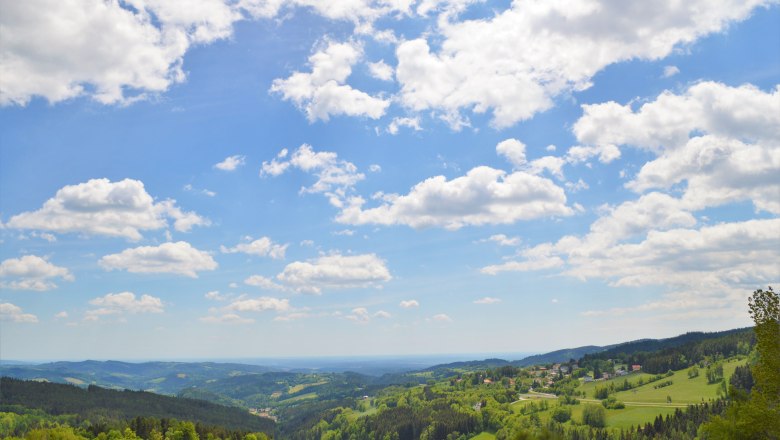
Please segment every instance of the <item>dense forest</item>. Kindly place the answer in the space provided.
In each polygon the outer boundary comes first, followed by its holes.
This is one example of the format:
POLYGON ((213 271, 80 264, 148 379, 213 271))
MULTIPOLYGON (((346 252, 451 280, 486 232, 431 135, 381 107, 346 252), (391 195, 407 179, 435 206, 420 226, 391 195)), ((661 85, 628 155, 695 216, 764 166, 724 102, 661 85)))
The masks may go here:
POLYGON ((739 354, 746 355, 755 343, 755 335, 752 328, 745 328, 713 333, 692 332, 672 338, 657 340, 643 340, 619 345, 604 351, 583 356, 580 364, 587 365, 593 365, 596 361, 611 359, 627 364, 641 364, 644 371, 650 373, 664 373, 670 370, 677 370, 688 367, 701 362, 710 357, 718 356, 723 357, 731 357, 739 354))
POLYGON ((240 408, 224 406, 200 400, 177 398, 141 391, 119 391, 90 386, 85 389, 71 385, 26 381, 3 377, 0 381, 0 409, 7 411, 17 406, 32 409, 38 409, 55 416, 72 414, 78 415, 77 420, 88 420, 95 422, 128 420, 138 416, 165 419, 177 419, 209 425, 229 426, 237 430, 273 433, 275 423, 270 419, 253 416, 240 408))

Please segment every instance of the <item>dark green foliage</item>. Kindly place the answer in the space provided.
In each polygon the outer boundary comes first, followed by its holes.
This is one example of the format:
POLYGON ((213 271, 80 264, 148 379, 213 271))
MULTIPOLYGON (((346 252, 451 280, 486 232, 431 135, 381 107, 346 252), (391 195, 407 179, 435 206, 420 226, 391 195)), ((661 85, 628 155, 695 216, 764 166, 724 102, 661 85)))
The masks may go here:
POLYGON ((552 419, 560 423, 564 423, 571 419, 572 412, 570 408, 562 406, 554 408, 552 415, 552 419))
POLYGON ((602 428, 606 426, 606 411, 603 406, 591 404, 587 404, 584 406, 582 418, 583 417, 582 422, 587 425, 597 428, 602 428))
MULTIPOLYGON (((732 438, 749 439, 766 439, 775 440, 780 439, 780 298, 770 286, 766 291, 759 289, 754 292, 749 302, 750 314, 755 323, 756 349, 758 353, 758 362, 752 366, 752 378, 754 383, 749 396, 733 387, 734 393, 731 404, 726 413, 721 416, 713 418, 709 424, 703 425, 700 434, 703 439, 728 439, 732 438)), ((746 379, 744 373, 742 381, 746 379)))
POLYGON ((77 414, 83 418, 96 422, 103 420, 119 420, 130 419, 138 416, 181 419, 211 425, 219 425, 241 430, 273 432, 275 423, 271 420, 254 416, 242 409, 223 406, 203 401, 170 397, 146 392, 125 390, 121 391, 109 390, 95 386, 90 386, 86 389, 69 385, 17 380, 3 377, 0 381, 0 401, 5 405, 21 405, 42 410, 51 415, 77 414))
POLYGON ((644 340, 622 344, 602 352, 586 355, 580 361, 580 365, 593 365, 595 361, 602 361, 610 358, 629 365, 637 364, 642 366, 642 371, 653 374, 665 373, 669 370, 678 370, 686 368, 702 361, 706 358, 716 356, 729 357, 741 354, 746 355, 755 343, 755 336, 751 328, 745 328, 713 333, 692 332, 672 338, 657 340, 644 340))
POLYGON ((594 391, 594 397, 597 399, 605 399, 608 397, 609 393, 609 388, 605 386, 601 387, 596 387, 594 391))
POLYGON ((749 366, 745 365, 746 366, 737 366, 734 372, 729 381, 730 385, 735 389, 741 392, 745 393, 749 393, 752 389, 754 384, 754 380, 749 366))
POLYGON ((720 382, 723 378, 723 366, 721 362, 717 362, 716 364, 708 366, 706 372, 706 376, 709 384, 720 382))
POLYGON ((622 409, 626 406, 622 403, 624 402, 617 401, 617 399, 613 396, 611 396, 601 401, 601 403, 605 408, 610 409, 622 409))
POLYGON ((674 383, 673 382, 672 380, 668 380, 657 384, 652 387, 655 389, 663 388, 669 386, 670 386, 674 383))

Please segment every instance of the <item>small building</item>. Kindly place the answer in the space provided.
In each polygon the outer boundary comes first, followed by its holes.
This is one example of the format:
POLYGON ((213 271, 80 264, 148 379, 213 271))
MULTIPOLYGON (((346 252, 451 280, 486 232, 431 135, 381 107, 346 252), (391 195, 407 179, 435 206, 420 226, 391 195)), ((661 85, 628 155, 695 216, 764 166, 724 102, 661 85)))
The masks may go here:
POLYGON ((631 367, 632 371, 636 372, 641 370, 641 365, 636 364, 632 364, 631 367))
POLYGON ((486 384, 491 384, 492 382, 492 380, 491 379, 487 379, 487 378, 483 380, 483 383, 486 384))

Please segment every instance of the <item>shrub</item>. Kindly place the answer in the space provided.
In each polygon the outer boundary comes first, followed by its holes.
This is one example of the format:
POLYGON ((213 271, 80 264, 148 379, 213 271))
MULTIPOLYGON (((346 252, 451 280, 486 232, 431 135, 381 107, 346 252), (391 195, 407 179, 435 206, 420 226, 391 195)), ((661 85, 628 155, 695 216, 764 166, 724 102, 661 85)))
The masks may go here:
POLYGON ((552 414, 552 419, 560 423, 564 423, 571 419, 571 414, 572 412, 570 408, 562 406, 557 406, 554 410, 552 414))
POLYGON ((590 404, 584 406, 583 413, 583 423, 590 426, 598 428, 602 428, 606 426, 606 411, 603 406, 590 404))

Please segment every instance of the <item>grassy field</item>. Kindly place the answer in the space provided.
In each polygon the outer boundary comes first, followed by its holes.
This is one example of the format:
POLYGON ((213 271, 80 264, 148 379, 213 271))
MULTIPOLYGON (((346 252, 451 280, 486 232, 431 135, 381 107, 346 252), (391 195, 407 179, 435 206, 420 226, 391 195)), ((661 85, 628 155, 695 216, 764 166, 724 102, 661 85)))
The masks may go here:
MULTIPOLYGON (((674 407, 628 407, 618 410, 607 410, 607 420, 608 426, 616 428, 627 428, 653 421, 658 414, 665 416, 674 413, 675 409, 674 407)), ((576 420, 581 420, 581 416, 576 420)))
POLYGON ((313 393, 309 393, 300 395, 290 398, 281 400, 281 402, 288 403, 304 400, 311 399, 315 399, 318 397, 317 393, 311 392, 313 393))
MULTIPOLYGON (((700 368, 700 376, 689 380, 686 370, 677 371, 672 377, 665 378, 658 382, 647 384, 635 389, 615 393, 615 398, 628 404, 631 402, 663 404, 667 403, 667 396, 671 397, 672 404, 693 404, 708 400, 717 398, 720 384, 708 384, 704 368, 700 368), (672 379, 673 384, 666 387, 655 389, 654 385, 672 379)), ((733 359, 723 364, 724 377, 727 382, 738 365, 744 365, 746 361, 733 359)))
POLYGON ((287 392, 287 394, 293 394, 303 390, 309 387, 323 385, 329 382, 324 380, 322 381, 311 383, 305 383, 292 386, 290 386, 287 392))
MULTIPOLYGON (((607 410, 607 426, 615 428, 627 428, 644 424, 653 421, 657 415, 665 416, 673 413, 678 408, 684 409, 688 405, 717 398, 720 384, 708 384, 705 373, 706 369, 700 368, 700 375, 692 380, 687 377, 687 369, 675 372, 673 376, 632 389, 613 394, 618 400, 625 403, 626 408, 607 410), (656 389, 654 386, 669 380, 673 381, 672 385, 656 389), (667 396, 671 397, 671 403, 667 403, 667 396)), ((600 404, 600 401, 593 398, 593 393, 596 387, 611 383, 622 384, 625 379, 635 384, 642 376, 646 382, 653 375, 642 373, 635 373, 630 375, 606 381, 593 382, 581 385, 578 389, 585 392, 587 397, 580 400, 580 404, 571 406, 573 420, 581 423, 584 404, 600 404)), ((537 413, 542 423, 549 421, 553 411, 558 405, 557 399, 543 399, 539 396, 530 394, 521 396, 526 400, 515 401, 510 407, 515 414, 520 414, 522 408, 534 402, 547 401, 549 409, 537 413)), ((727 382, 738 365, 744 365, 746 360, 732 359, 724 363, 724 377, 727 382)))

